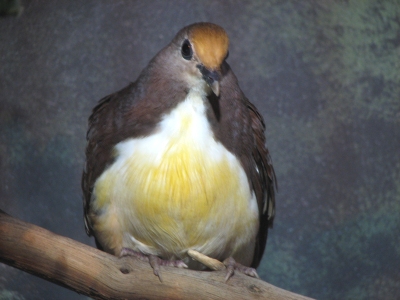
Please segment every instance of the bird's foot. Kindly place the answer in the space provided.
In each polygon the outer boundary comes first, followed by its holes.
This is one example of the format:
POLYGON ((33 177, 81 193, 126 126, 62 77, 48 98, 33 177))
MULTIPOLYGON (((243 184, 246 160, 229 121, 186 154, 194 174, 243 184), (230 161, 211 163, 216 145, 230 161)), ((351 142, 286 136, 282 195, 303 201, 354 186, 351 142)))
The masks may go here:
POLYGON ((129 248, 122 248, 120 255, 120 257, 129 256, 133 256, 143 261, 149 262, 149 263, 153 269, 153 272, 159 279, 162 283, 162 279, 160 271, 160 266, 168 266, 180 268, 188 268, 188 266, 181 260, 166 260, 162 259, 155 255, 147 255, 129 248))
POLYGON ((258 274, 254 268, 248 267, 236 262, 231 256, 223 261, 223 263, 226 267, 226 271, 225 282, 227 282, 228 281, 230 277, 232 277, 235 271, 238 271, 252 277, 259 278, 258 274))
POLYGON ((235 270, 245 274, 252 277, 259 278, 258 274, 254 268, 248 267, 236 262, 232 257, 227 258, 222 262, 207 256, 197 251, 193 250, 188 250, 188 255, 192 258, 201 263, 210 269, 215 271, 220 270, 226 269, 225 283, 229 280, 229 278, 233 276, 235 270))

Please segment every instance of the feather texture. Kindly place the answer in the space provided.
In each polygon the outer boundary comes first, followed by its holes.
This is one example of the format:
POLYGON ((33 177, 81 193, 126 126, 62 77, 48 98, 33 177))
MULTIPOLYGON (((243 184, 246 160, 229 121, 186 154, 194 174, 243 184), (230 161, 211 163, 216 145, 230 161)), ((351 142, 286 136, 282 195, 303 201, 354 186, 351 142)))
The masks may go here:
POLYGON ((220 28, 201 23, 189 26, 181 30, 169 45, 160 51, 143 71, 136 82, 119 91, 100 100, 90 116, 87 136, 86 163, 82 178, 85 222, 87 233, 95 236, 98 247, 117 255, 122 247, 130 247, 148 254, 155 254, 166 259, 183 258, 189 247, 218 259, 232 256, 244 265, 257 267, 264 251, 267 238, 268 228, 272 226, 275 213, 275 175, 268 150, 265 145, 265 125, 262 117, 241 91, 235 75, 225 60, 228 43, 220 28), (217 64, 220 92, 218 98, 203 79, 198 66, 213 67, 217 64), (211 54, 194 54, 192 61, 181 57, 180 46, 187 39, 194 44, 194 51, 201 46, 214 55, 213 62, 207 61, 211 54), (210 48, 216 44, 215 54, 210 48), (205 28, 213 34, 201 31, 205 28), (191 41, 192 35, 198 38, 191 41))

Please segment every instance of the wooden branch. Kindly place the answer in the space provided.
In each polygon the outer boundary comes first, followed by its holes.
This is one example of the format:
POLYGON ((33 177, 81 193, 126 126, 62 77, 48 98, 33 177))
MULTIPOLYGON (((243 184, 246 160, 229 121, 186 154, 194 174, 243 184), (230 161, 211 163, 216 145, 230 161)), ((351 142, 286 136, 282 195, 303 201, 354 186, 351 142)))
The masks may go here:
POLYGON ((149 264, 131 257, 118 258, 106 253, 68 238, 60 236, 40 227, 16 219, 6 214, 0 210, 0 261, 7 264, 95 299, 231 299, 268 299, 272 300, 295 299, 312 299, 283 290, 258 279, 251 278, 241 274, 235 274, 228 282, 224 284, 224 271, 203 272, 169 267, 162 268, 163 282, 161 283, 153 273, 149 264))

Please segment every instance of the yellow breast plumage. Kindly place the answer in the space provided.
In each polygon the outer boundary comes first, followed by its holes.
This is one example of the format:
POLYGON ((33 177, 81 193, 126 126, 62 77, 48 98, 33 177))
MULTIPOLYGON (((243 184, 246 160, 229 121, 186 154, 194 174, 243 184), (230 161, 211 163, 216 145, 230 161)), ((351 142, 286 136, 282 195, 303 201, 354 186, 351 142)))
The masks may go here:
MULTIPOLYGON (((98 218, 101 229, 94 226, 98 231, 107 230, 119 231, 122 241, 121 246, 137 249, 145 253, 159 255, 166 258, 176 257, 183 258, 187 249, 195 249, 218 258, 227 254, 221 244, 221 238, 233 245, 232 249, 240 248, 254 238, 257 231, 258 210, 256 200, 251 194, 246 175, 238 160, 214 139, 206 119, 203 99, 197 95, 190 95, 177 108, 164 118, 153 135, 143 138, 127 140, 115 146, 116 158, 114 164, 97 180, 94 191, 97 211, 108 210, 98 218)), ((114 249, 113 240, 105 243, 114 249)))

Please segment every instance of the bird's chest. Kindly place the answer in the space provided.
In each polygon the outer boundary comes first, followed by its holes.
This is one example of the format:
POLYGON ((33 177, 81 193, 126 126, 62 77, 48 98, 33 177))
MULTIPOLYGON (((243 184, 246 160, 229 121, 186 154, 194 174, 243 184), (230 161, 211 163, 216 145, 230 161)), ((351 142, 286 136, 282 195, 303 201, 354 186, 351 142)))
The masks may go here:
POLYGON ((96 182, 94 190, 96 210, 101 211, 103 219, 117 219, 119 229, 122 233, 123 246, 129 246, 142 251, 156 254, 177 253, 193 247, 203 252, 215 252, 223 243, 228 244, 243 243, 245 239, 254 235, 258 214, 256 201, 250 190, 246 175, 238 159, 221 144, 215 140, 205 115, 205 108, 201 97, 189 97, 165 117, 151 136, 123 141, 115 147, 116 159, 113 165, 108 168, 96 182))

